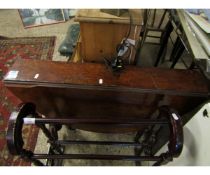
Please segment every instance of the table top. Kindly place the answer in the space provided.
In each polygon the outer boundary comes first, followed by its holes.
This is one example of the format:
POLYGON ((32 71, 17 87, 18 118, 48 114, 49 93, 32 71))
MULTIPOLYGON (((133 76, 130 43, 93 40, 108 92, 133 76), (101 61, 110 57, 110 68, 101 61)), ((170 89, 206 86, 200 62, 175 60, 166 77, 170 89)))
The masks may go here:
POLYGON ((129 15, 130 12, 132 19, 132 24, 137 25, 143 25, 143 10, 141 9, 129 9, 129 12, 127 12, 118 17, 118 16, 113 15, 106 13, 100 11, 100 9, 81 9, 80 11, 79 9, 75 17, 75 21, 84 22, 108 23, 112 23, 129 24, 130 22, 130 17, 129 15))
POLYGON ((46 86, 72 88, 82 88, 100 90, 126 91, 129 92, 151 93, 162 94, 160 93, 168 94, 196 96, 206 96, 208 93, 208 88, 206 83, 200 72, 189 70, 181 70, 154 68, 142 68, 135 66, 126 66, 125 70, 118 76, 114 75, 104 64, 88 63, 71 63, 36 60, 17 59, 4 78, 4 82, 6 86, 21 86, 23 85, 27 87, 46 86))

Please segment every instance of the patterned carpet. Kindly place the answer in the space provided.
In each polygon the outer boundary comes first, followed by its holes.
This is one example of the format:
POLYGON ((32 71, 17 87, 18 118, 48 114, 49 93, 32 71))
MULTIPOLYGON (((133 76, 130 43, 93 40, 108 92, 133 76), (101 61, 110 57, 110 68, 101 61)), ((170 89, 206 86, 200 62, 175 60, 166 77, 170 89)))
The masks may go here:
MULTIPOLYGON (((34 37, 26 38, 21 38, 0 39, 0 166, 23 166, 30 165, 30 163, 24 161, 15 156, 11 156, 8 152, 5 139, 8 119, 10 113, 21 101, 11 93, 7 90, 2 82, 2 80, 8 69, 14 62, 17 57, 24 59, 31 59, 52 60, 53 53, 55 44, 55 37, 34 37)), ((37 135, 38 135, 38 128, 29 126, 23 127, 23 138, 28 138, 25 142, 26 147, 24 148, 33 150, 35 148, 37 135)))

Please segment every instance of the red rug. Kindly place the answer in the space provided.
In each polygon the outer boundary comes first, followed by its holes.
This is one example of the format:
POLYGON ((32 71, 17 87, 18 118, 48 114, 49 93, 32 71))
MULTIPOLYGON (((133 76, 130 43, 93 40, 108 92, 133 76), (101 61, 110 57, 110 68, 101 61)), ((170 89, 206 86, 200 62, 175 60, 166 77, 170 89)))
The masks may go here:
MULTIPOLYGON (((2 82, 2 80, 8 69, 14 62, 17 57, 24 59, 39 59, 46 60, 46 59, 50 60, 52 59, 55 43, 55 37, 32 37, 28 38, 20 38, 4 39, 0 39, 0 166, 26 166, 31 164, 24 161, 16 156, 11 156, 8 151, 5 138, 6 134, 8 120, 10 113, 21 101, 15 96, 7 90, 2 82)), ((25 148, 33 150, 35 147, 38 134, 38 128, 30 126, 23 127, 23 138, 27 138, 25 144, 25 148)))

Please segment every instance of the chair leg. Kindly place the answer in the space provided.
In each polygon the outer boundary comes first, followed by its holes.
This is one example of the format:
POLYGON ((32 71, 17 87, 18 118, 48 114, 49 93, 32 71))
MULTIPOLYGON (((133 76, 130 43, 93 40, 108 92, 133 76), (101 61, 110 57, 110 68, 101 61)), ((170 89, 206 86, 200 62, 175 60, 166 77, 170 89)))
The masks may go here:
POLYGON ((191 70, 195 68, 195 66, 196 66, 194 61, 193 60, 189 68, 191 70))
POLYGON ((175 51, 172 64, 170 68, 173 69, 180 58, 183 53, 185 49, 185 48, 180 39, 179 38, 178 47, 175 51))
POLYGON ((179 42, 180 38, 178 37, 177 37, 175 42, 171 53, 170 58, 169 60, 172 61, 174 60, 174 56, 178 48, 179 44, 179 42))
MULTIPOLYGON (((134 61, 134 65, 136 65, 139 59, 140 54, 145 41, 146 37, 148 31, 146 30, 146 26, 144 30, 146 31, 143 31, 143 34, 142 39, 139 44, 137 48, 134 61)), ((141 32, 140 34, 142 34, 141 32)))
POLYGON ((162 36, 161 41, 161 45, 159 50, 158 55, 156 59, 156 61, 154 65, 156 67, 157 67, 160 61, 161 57, 163 54, 164 50, 167 45, 169 37, 173 29, 173 26, 169 20, 168 23, 167 23, 165 31, 162 36))

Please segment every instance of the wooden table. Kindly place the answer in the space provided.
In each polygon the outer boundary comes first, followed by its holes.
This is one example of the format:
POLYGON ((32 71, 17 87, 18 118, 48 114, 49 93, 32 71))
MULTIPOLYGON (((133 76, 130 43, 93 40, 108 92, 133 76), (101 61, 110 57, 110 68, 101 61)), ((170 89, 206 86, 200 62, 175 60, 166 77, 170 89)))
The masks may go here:
MULTIPOLYGON (((85 9, 79 10, 74 20, 80 22, 80 37, 79 46, 76 48, 79 49, 81 59, 86 62, 104 62, 103 58, 114 58, 117 54, 116 47, 122 40, 127 34, 129 29, 130 23, 130 18, 128 12, 119 17, 102 12, 98 9, 85 9)), ((143 19, 142 10, 137 10, 133 9, 128 11, 131 15, 132 19, 131 31, 129 37, 135 41, 136 47, 138 44, 140 31, 143 24, 143 19)), ((135 50, 136 49, 132 48, 131 54, 127 62, 131 64, 134 63, 135 54, 135 50)))
MULTIPOLYGON (((37 60, 28 60, 18 59, 10 69, 4 79, 5 86, 13 93, 24 102, 32 102, 36 104, 39 112, 50 118, 68 118, 68 116, 93 118, 95 117, 103 119, 104 118, 112 120, 132 120, 148 118, 157 110, 158 106, 167 105, 177 110, 181 116, 191 111, 206 101, 209 93, 207 85, 200 72, 189 70, 174 70, 151 68, 140 68, 133 66, 127 66, 125 70, 118 76, 114 75, 103 64, 83 63, 68 63, 37 60), (16 76, 14 76, 15 72, 10 71, 16 71, 16 76)), ((86 130, 101 132, 121 132, 136 131, 142 129, 134 125, 130 126, 100 126, 81 125, 74 125, 75 128, 80 128, 86 130)))

